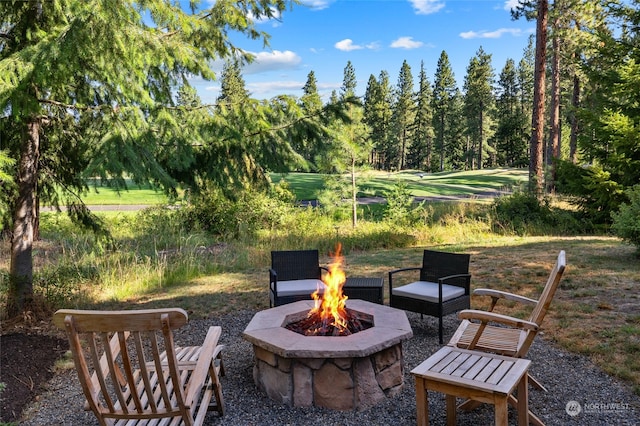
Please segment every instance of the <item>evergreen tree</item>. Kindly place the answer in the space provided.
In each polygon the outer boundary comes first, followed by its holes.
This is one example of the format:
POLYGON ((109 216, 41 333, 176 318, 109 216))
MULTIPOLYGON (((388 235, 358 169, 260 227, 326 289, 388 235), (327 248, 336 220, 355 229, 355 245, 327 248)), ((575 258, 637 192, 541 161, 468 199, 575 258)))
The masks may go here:
POLYGON ((438 61, 434 78, 432 103, 433 117, 433 125, 435 138, 434 145, 439 157, 433 161, 438 163, 431 167, 435 170, 443 171, 445 166, 445 160, 448 144, 461 142, 447 139, 449 128, 452 124, 450 120, 460 121, 460 117, 452 117, 451 112, 454 106, 454 97, 458 91, 454 75, 446 52, 442 51, 438 61))
POLYGON ((465 120, 460 119, 464 114, 464 97, 458 88, 456 88, 451 99, 446 118, 447 125, 444 138, 447 142, 444 156, 445 160, 442 170, 468 170, 467 165, 471 164, 474 152, 471 146, 470 138, 466 136, 466 129, 465 120))
MULTIPOLYGON (((467 123, 467 132, 469 136, 472 147, 472 151, 476 153, 477 157, 477 161, 476 165, 479 170, 483 167, 483 155, 485 150, 489 152, 495 152, 495 149, 485 146, 485 141, 491 138, 490 130, 494 104, 493 85, 494 73, 491 63, 491 55, 488 54, 480 47, 475 56, 471 59, 468 67, 464 85, 465 95, 465 106, 464 110, 467 123)), ((468 167, 473 169, 473 161, 468 167)))
POLYGON ((347 172, 351 178, 349 183, 352 225, 355 229, 357 225, 357 184, 356 177, 357 169, 368 157, 370 149, 367 139, 368 132, 363 119, 363 107, 355 96, 356 82, 355 71, 350 60, 344 70, 343 84, 341 88, 340 100, 345 110, 347 121, 334 121, 330 127, 331 146, 330 151, 323 159, 325 171, 333 171, 339 173, 347 172))
POLYGON ((516 67, 513 59, 508 59, 500 74, 498 82, 498 94, 496 102, 496 110, 497 128, 494 136, 497 153, 498 165, 513 167, 522 167, 528 164, 527 146, 525 141, 520 135, 521 129, 525 121, 524 117, 521 113, 520 101, 520 97, 516 67))
POLYGON ((322 109, 322 100, 318 92, 317 85, 317 80, 313 70, 308 73, 306 82, 303 88, 303 94, 301 98, 301 102, 304 110, 310 113, 316 113, 322 109))
POLYGON ((221 82, 221 91, 216 101, 217 111, 220 112, 231 111, 245 107, 249 97, 249 93, 246 89, 246 85, 242 75, 242 68, 239 60, 234 59, 226 62, 223 68, 220 80, 221 82))
POLYGON ((413 78, 410 67, 405 59, 402 65, 399 75, 395 93, 395 100, 393 106, 393 125, 397 148, 398 156, 393 163, 398 170, 404 170, 406 163, 406 157, 412 135, 412 126, 415 115, 415 108, 413 86, 413 78))
POLYGON ((372 161, 375 167, 388 170, 390 167, 390 159, 395 157, 395 153, 391 135, 392 133, 391 125, 392 121, 392 91, 388 73, 384 70, 380 72, 378 80, 371 74, 365 95, 364 116, 364 121, 367 125, 369 130, 369 139, 373 150, 372 161))
POLYGON ((417 94, 417 98, 415 119, 413 125, 413 138, 408 154, 407 163, 409 167, 423 170, 431 172, 434 133, 433 135, 432 112, 431 106, 432 100, 432 90, 425 71, 424 62, 421 62, 421 67, 419 75, 419 90, 417 94))
MULTIPOLYGON (((212 80, 211 60, 230 56, 239 50, 228 40, 228 32, 234 30, 251 38, 268 38, 253 24, 260 19, 275 17, 287 7, 283 0, 244 0, 236 3, 216 2, 203 12, 193 13, 199 2, 195 1, 183 9, 178 3, 168 0, 89 2, 82 0, 35 0, 20 2, 0 2, 2 45, 0 52, 0 109, 3 113, 0 131, 4 135, 19 129, 9 148, 11 157, 18 159, 16 173, 17 195, 13 201, 13 227, 10 274, 10 286, 7 315, 18 315, 33 296, 32 246, 38 222, 39 182, 43 182, 42 170, 47 172, 46 180, 67 189, 82 191, 86 188, 80 173, 90 166, 95 173, 122 178, 127 173, 137 181, 152 180, 171 187, 175 183, 155 160, 160 141, 149 138, 150 120, 159 117, 158 109, 173 105, 172 90, 190 74, 212 80), (256 20, 246 19, 249 7, 256 20)), ((88 211, 76 203, 69 211, 79 219, 88 218, 88 211)))
POLYGON ((519 5, 511 12, 515 19, 522 15, 532 20, 535 12, 536 26, 533 91, 531 126, 532 131, 530 140, 529 179, 529 189, 536 197, 542 197, 544 190, 543 162, 545 105, 546 89, 546 59, 548 35, 549 4, 548 0, 519 0, 519 5))
POLYGON ((520 126, 516 131, 516 136, 525 146, 525 151, 527 151, 527 159, 525 164, 529 164, 529 146, 531 138, 531 120, 533 105, 534 69, 535 65, 535 48, 534 44, 535 40, 533 36, 530 36, 528 44, 523 52, 523 56, 519 62, 517 68, 517 81, 519 97, 519 118, 520 126))
MULTIPOLYGON (((306 83, 303 87, 303 94, 300 100, 301 107, 307 117, 311 117, 318 114, 323 109, 322 101, 317 89, 317 82, 314 71, 310 71, 307 77, 306 83)), ((297 144, 294 144, 294 149, 299 153, 310 163, 323 151, 323 140, 318 138, 313 134, 303 135, 297 144)))
POLYGON ((355 96, 356 93, 357 81, 354 68, 350 60, 344 68, 343 75, 344 73, 343 82, 340 92, 341 99, 344 100, 355 96))

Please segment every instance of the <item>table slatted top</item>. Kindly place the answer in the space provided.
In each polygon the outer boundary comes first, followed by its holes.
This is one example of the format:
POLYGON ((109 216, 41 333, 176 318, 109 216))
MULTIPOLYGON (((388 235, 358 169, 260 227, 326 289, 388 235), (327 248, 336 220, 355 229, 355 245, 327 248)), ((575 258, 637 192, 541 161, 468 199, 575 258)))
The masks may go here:
POLYGON ((347 277, 345 282, 344 287, 354 287, 352 288, 359 287, 383 287, 383 278, 361 277, 347 277))
POLYGON ((506 395, 510 394, 531 365, 529 360, 515 358, 445 346, 410 372, 424 379, 477 389, 485 392, 500 393, 506 395))

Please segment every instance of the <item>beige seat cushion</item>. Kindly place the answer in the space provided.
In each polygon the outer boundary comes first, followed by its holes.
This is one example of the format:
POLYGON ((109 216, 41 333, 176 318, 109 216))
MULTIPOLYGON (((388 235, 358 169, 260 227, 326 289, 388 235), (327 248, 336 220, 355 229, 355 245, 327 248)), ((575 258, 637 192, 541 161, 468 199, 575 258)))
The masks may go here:
POLYGON ((304 280, 299 280, 277 281, 277 296, 280 297, 303 295, 309 295, 318 290, 322 293, 324 292, 325 284, 320 279, 302 279, 304 280))
MULTIPOLYGON (((437 283, 421 281, 418 281, 402 286, 393 289, 393 295, 423 300, 434 303, 439 303, 439 289, 437 283)), ((465 288, 444 284, 442 286, 442 300, 447 301, 461 296, 465 294, 465 288)))

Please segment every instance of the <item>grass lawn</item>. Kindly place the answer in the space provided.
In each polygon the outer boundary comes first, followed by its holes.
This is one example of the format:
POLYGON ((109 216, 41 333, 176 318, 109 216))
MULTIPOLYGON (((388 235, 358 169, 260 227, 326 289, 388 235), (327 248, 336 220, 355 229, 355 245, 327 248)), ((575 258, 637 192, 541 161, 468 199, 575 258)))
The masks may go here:
MULTIPOLYGON (((528 169, 486 169, 473 171, 455 172, 427 173, 416 171, 406 171, 395 173, 376 171, 366 171, 358 173, 357 184, 359 189, 358 197, 382 196, 400 182, 406 184, 409 192, 414 196, 470 195, 519 188, 528 181, 528 169)), ((286 175, 272 175, 272 180, 276 183, 283 179, 287 181, 298 200, 318 199, 318 192, 323 186, 323 175, 306 173, 291 173, 286 175)))
MULTIPOLYGON (((514 189, 523 186, 528 180, 528 169, 487 169, 474 171, 427 173, 416 171, 406 171, 393 173, 370 170, 358 173, 357 184, 359 189, 358 197, 382 196, 400 182, 404 183, 412 196, 446 196, 468 195, 514 189)), ((90 181, 88 192, 81 197, 87 205, 153 205, 167 203, 167 197, 162 191, 154 189, 148 185, 139 185, 127 180, 128 190, 117 191, 99 181, 90 181)), ((298 200, 310 200, 318 198, 318 193, 323 187, 323 175, 314 173, 292 173, 284 175, 272 173, 271 178, 275 184, 285 179, 298 200)))

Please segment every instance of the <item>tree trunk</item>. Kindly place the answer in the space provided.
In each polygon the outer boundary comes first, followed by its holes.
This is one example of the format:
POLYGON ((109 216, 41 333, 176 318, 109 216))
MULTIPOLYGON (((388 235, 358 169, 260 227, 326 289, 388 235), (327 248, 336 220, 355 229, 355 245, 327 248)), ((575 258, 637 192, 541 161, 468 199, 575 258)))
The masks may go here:
POLYGON ((577 141, 579 129, 579 125, 577 115, 577 111, 580 105, 580 80, 577 74, 574 74, 573 79, 572 107, 571 119, 570 152, 569 156, 572 163, 577 164, 577 141))
POLYGON ((445 145, 445 132, 444 128, 445 124, 444 113, 441 113, 440 119, 441 129, 441 139, 440 160, 440 172, 444 171, 444 167, 445 145))
POLYGON ((481 170, 483 167, 482 160, 483 162, 483 107, 482 102, 480 105, 479 120, 480 127, 479 128, 479 137, 478 160, 478 170, 481 170))
POLYGON ((355 156, 352 156, 351 167, 351 175, 352 197, 352 227, 355 229, 357 226, 357 196, 355 161, 356 162, 355 156))
POLYGON ((532 121, 532 133, 530 143, 529 190, 538 197, 543 196, 543 156, 544 134, 545 92, 545 69, 548 11, 548 0, 538 0, 536 38, 536 49, 534 73, 534 87, 532 121))
MULTIPOLYGON (((552 193, 555 189, 556 173, 555 167, 556 161, 560 155, 560 63, 560 45, 557 34, 553 39, 552 46, 553 51, 552 70, 550 117, 549 146, 547 152, 547 160, 546 162, 550 172, 546 187, 548 193, 552 193)), ((557 28, 557 24, 554 26, 557 28)))
POLYGON ((18 188, 18 196, 14 212, 14 221, 11 248, 11 257, 9 287, 7 305, 7 316, 11 318, 21 314, 33 297, 33 272, 32 249, 34 237, 34 227, 36 216, 36 204, 38 165, 40 150, 39 144, 40 120, 34 117, 27 124, 24 136, 17 178, 18 188))

